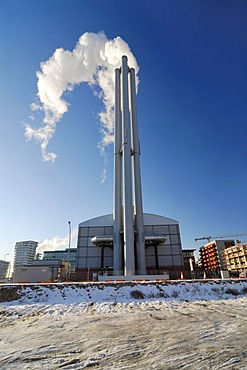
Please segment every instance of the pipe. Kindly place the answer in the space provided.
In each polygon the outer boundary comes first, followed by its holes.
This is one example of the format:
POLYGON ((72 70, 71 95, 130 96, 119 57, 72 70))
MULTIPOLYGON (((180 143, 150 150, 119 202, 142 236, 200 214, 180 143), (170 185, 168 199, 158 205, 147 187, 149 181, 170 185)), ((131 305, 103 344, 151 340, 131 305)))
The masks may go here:
POLYGON ((135 75, 135 70, 131 67, 130 74, 130 82, 131 104, 131 110, 132 132, 133 154, 133 168, 134 190, 134 198, 135 220, 137 233, 136 238, 136 248, 137 264, 138 274, 146 274, 146 267, 145 246, 145 242, 143 220, 142 188, 141 183, 140 156, 140 151, 138 131, 137 112, 136 94, 135 75))
POLYGON ((131 163, 131 146, 130 119, 129 104, 128 81, 128 72, 127 57, 123 55, 122 60, 122 68, 121 72, 122 82, 122 143, 123 156, 122 158, 123 164, 123 210, 124 242, 125 276, 130 276, 135 274, 134 246, 134 233, 133 216, 132 193, 131 163))
POLYGON ((115 69, 115 116, 114 141, 114 183, 113 212, 114 234, 114 275, 120 275, 120 271, 122 270, 122 243, 121 239, 122 221, 122 201, 121 178, 121 115, 120 92, 120 69, 115 69))
POLYGON ((91 237, 91 242, 95 245, 103 245, 112 246, 113 244, 113 238, 114 237, 110 236, 104 235, 106 236, 96 236, 92 238, 91 237))

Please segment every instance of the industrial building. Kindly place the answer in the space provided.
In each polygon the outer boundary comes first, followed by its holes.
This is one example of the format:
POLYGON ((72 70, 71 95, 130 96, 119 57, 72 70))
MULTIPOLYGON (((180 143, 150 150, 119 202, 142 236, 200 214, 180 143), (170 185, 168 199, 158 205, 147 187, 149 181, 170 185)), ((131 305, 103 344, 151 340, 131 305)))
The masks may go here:
MULTIPOLYGON (((113 223, 113 216, 110 214, 86 221, 79 224, 77 251, 77 256, 76 275, 78 280, 82 280, 87 279, 88 275, 91 279, 94 273, 112 275, 114 268, 114 259, 113 236, 114 228, 113 223)), ((177 221, 161 216, 145 213, 143 214, 145 238, 145 256, 146 272, 150 275, 162 275, 168 271, 171 278, 174 272, 179 270, 183 264, 182 252, 179 225, 177 221)), ((123 271, 118 271, 117 275, 123 275, 123 271)))
POLYGON ((37 283, 54 282, 58 282, 65 281, 67 277, 69 268, 68 262, 56 260, 34 260, 31 264, 18 267, 16 269, 13 276, 13 283, 37 283))
POLYGON ((8 273, 10 265, 10 261, 0 260, 0 280, 3 280, 7 278, 8 273))
POLYGON ((95 273, 112 275, 116 278, 132 279, 148 275, 157 276, 167 276, 167 270, 170 277, 173 271, 178 270, 183 266, 182 250, 179 226, 178 222, 166 217, 147 213, 143 213, 140 162, 140 144, 138 134, 136 99, 135 70, 128 67, 127 57, 123 55, 121 67, 115 70, 115 115, 114 138, 114 175, 113 214, 105 215, 88 220, 79 224, 77 251, 76 276, 78 280, 83 280, 95 273))
POLYGON ((24 241, 18 242, 15 244, 14 253, 14 264, 13 275, 14 273, 16 268, 23 267, 21 266, 27 265, 31 265, 34 259, 35 259, 36 251, 38 244, 38 242, 29 240, 30 241, 24 241))
POLYGON ((44 251, 43 256, 43 260, 59 260, 68 261, 71 265, 71 272, 73 273, 75 272, 76 262, 77 248, 67 248, 64 250, 58 250, 48 251, 44 251))

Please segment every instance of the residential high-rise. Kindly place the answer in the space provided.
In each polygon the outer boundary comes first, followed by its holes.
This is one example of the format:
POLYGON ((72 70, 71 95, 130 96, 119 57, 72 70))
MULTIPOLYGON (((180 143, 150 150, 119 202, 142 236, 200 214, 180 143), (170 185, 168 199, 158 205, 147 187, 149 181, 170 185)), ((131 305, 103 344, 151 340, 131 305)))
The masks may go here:
POLYGON ((227 248, 224 251, 225 262, 228 270, 231 271, 242 272, 246 271, 247 273, 247 244, 242 244, 238 241, 235 245, 227 248))
POLYGON ((18 242, 15 244, 14 255, 14 266, 13 273, 15 272, 16 267, 21 267, 25 265, 31 265, 33 260, 35 259, 36 251, 38 244, 38 242, 29 240, 30 241, 24 241, 18 242))
POLYGON ((214 240, 201 247, 199 251, 202 262, 203 270, 208 271, 215 272, 215 274, 219 274, 221 269, 222 270, 227 269, 224 257, 224 250, 229 247, 234 246, 235 243, 234 240, 214 240))

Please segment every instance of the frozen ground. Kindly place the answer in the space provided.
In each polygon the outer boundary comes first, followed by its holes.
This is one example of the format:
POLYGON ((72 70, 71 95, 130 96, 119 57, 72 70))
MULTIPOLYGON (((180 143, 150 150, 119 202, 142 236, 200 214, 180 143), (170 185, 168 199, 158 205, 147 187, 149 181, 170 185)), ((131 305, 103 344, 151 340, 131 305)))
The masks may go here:
POLYGON ((247 280, 243 281, 199 282, 187 282, 119 284, 97 284, 6 286, 0 286, 1 313, 0 320, 0 369, 83 369, 91 367, 104 370, 141 369, 204 369, 247 370, 247 280))

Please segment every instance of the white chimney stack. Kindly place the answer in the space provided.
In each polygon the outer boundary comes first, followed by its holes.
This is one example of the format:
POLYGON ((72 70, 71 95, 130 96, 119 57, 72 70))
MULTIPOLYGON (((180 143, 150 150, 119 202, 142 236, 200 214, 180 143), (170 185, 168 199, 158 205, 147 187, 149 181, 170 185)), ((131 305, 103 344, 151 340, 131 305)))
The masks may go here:
POLYGON ((135 275, 137 269, 137 274, 146 274, 145 249, 145 241, 143 223, 143 216, 142 195, 140 165, 140 150, 138 134, 136 99, 135 70, 128 67, 127 61, 127 57, 123 55, 121 70, 116 68, 115 75, 115 127, 114 150, 114 208, 113 212, 114 224, 114 275, 121 275, 123 271, 125 276, 135 275))

